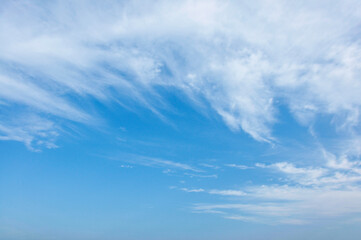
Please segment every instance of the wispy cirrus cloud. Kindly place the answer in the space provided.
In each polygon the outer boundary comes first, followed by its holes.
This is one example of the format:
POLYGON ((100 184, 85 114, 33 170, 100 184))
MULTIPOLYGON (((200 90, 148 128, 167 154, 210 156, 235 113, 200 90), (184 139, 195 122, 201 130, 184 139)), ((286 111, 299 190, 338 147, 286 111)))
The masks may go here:
POLYGON ((309 185, 316 184, 318 183, 320 178, 326 176, 327 172, 327 170, 322 168, 305 168, 295 167, 292 163, 284 162, 279 162, 269 165, 267 165, 256 163, 256 166, 262 168, 270 168, 278 171, 293 179, 298 183, 300 183, 304 185, 309 185))
POLYGON ((235 168, 243 170, 254 168, 249 166, 237 164, 225 164, 225 166, 233 168, 235 168))
POLYGON ((153 167, 157 167, 169 169, 177 169, 183 171, 187 171, 199 173, 204 171, 188 164, 179 162, 173 161, 166 159, 159 158, 127 153, 123 153, 115 157, 104 157, 111 160, 121 161, 138 165, 153 167))
MULTIPOLYGON (((278 144, 279 139, 273 125, 280 122, 285 111, 311 131, 313 136, 324 129, 316 124, 317 120, 327 118, 326 126, 335 133, 337 147, 321 149, 322 154, 311 163, 295 162, 291 159, 257 164, 253 170, 270 172, 279 179, 278 183, 266 182, 262 185, 248 185, 238 189, 227 187, 181 188, 182 191, 194 194, 209 194, 222 199, 222 204, 195 204, 192 211, 218 214, 229 219, 267 223, 305 224, 327 218, 339 219, 361 214, 360 120, 361 102, 361 54, 360 33, 361 6, 358 1, 250 1, 246 2, 213 0, 207 1, 63 1, 2 1, 0 10, 0 140, 22 142, 31 150, 57 147, 56 139, 64 126, 72 122, 88 125, 97 123, 98 118, 106 118, 90 106, 93 99, 102 104, 116 103, 132 111, 138 106, 151 111, 163 121, 172 122, 166 114, 173 108, 161 90, 177 90, 186 96, 184 100, 200 113, 213 112, 233 131, 242 131, 257 141, 278 144)), ((148 156, 126 154, 112 159, 138 165, 161 168, 165 174, 178 170, 190 178, 221 179, 220 174, 210 173, 198 167, 216 170, 216 165, 199 165, 148 156)), ((254 167, 235 164, 228 164, 224 166, 246 170, 254 167)))
POLYGON ((156 88, 176 88, 184 92, 197 109, 209 105, 233 131, 242 130, 258 141, 273 141, 272 126, 277 120, 278 100, 286 105, 300 122, 307 125, 320 114, 328 114, 338 119, 335 124, 347 131, 359 125, 361 100, 358 96, 361 88, 359 79, 361 50, 356 29, 359 24, 359 4, 355 1, 324 3, 295 3, 255 1, 251 3, 213 1, 188 1, 173 3, 162 1, 156 3, 133 1, 122 3, 113 1, 93 2, 89 5, 84 2, 62 1, 43 4, 35 2, 5 1, 1 8, 0 72, 1 102, 28 106, 34 110, 48 113, 54 116, 74 121, 88 122, 92 119, 80 102, 95 98, 104 103, 115 101, 121 103, 127 99, 132 101, 123 106, 137 104, 149 109, 163 119, 169 105, 156 88))
POLYGON ((196 192, 204 192, 205 190, 201 188, 197 189, 182 188, 179 189, 186 192, 191 192, 189 193, 196 192))
POLYGON ((257 222, 268 224, 308 224, 327 219, 330 220, 339 220, 345 217, 351 219, 361 213, 361 207, 360 203, 361 195, 361 190, 357 188, 343 189, 337 189, 313 188, 313 189, 296 186, 285 186, 274 185, 272 186, 267 186, 253 187, 245 190, 244 203, 239 203, 231 202, 220 204, 197 204, 191 208, 200 213, 215 213, 219 214, 223 217, 237 220, 257 222))
POLYGON ((216 189, 206 190, 202 188, 178 188, 182 191, 188 192, 191 193, 198 193, 203 192, 201 193, 206 193, 214 195, 229 196, 242 196, 246 195, 246 193, 242 191, 238 190, 220 190, 216 189))
POLYGON ((24 143, 29 150, 36 151, 44 147, 49 149, 58 147, 55 142, 58 135, 60 131, 56 125, 52 121, 48 121, 46 118, 42 118, 32 114, 21 115, 22 114, 15 117, 13 116, 7 119, 4 115, 1 121, 3 121, 0 125, 0 141, 6 141, 10 140, 24 143))
POLYGON ((219 195, 228 196, 242 196, 246 195, 246 193, 242 191, 238 190, 228 190, 230 189, 222 190, 213 189, 208 191, 209 194, 219 195))
MULTIPOLYGON (((221 195, 233 197, 220 204, 195 204, 192 208, 195 212, 202 213, 209 213, 218 214, 225 218, 244 221, 248 221, 269 224, 309 224, 327 219, 337 221, 345 218, 350 219, 357 218, 361 212, 361 189, 359 185, 361 181, 361 165, 359 160, 359 156, 341 154, 338 157, 322 148, 320 152, 324 159, 324 165, 316 167, 299 167, 292 163, 286 162, 280 162, 266 165, 258 163, 256 167, 269 171, 273 171, 274 176, 282 179, 277 184, 268 182, 263 185, 251 185, 235 190, 226 189, 215 191, 221 195)), ((212 190, 208 191, 204 189, 204 193, 212 194, 212 190)))

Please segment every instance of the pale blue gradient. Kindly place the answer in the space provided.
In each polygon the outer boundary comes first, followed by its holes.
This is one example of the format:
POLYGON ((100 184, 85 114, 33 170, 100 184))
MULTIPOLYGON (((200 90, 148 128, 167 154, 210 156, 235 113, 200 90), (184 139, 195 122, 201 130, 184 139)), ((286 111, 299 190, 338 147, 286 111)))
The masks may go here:
POLYGON ((0 7, 0 239, 126 239, 142 240, 149 239, 298 239, 357 240, 361 233, 361 137, 360 133, 361 91, 361 47, 360 43, 361 5, 358 1, 304 1, 293 3, 282 1, 256 1, 251 3, 232 1, 129 1, 5 1, 0 7))

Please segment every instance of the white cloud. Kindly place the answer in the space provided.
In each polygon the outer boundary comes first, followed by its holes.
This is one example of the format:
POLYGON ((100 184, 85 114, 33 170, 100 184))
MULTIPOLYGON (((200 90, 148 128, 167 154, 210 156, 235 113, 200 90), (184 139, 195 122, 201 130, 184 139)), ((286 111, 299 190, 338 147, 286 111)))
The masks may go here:
POLYGON ((153 167, 158 167, 165 168, 165 172, 163 173, 168 173, 172 169, 176 169, 184 171, 198 172, 202 172, 202 170, 200 170, 188 164, 178 162, 164 159, 146 156, 134 154, 127 153, 123 153, 118 156, 114 157, 107 157, 108 159, 127 162, 129 163, 153 167))
POLYGON ((44 113, 49 113, 73 120, 80 121, 85 121, 89 119, 88 115, 74 108, 66 101, 59 97, 50 94, 46 91, 31 83, 27 81, 13 78, 9 78, 6 76, 0 76, 0 89, 3 89, 0 92, 0 98, 6 99, 8 101, 23 104, 28 106, 33 107, 44 113))
POLYGON ((34 115, 20 115, 15 118, 11 118, 6 120, 5 116, 2 116, 2 119, 5 124, 0 123, 0 140, 7 140, 16 141, 24 143, 29 150, 34 151, 39 151, 42 147, 49 148, 57 148, 55 141, 59 133, 58 133, 60 129, 52 122, 34 115))
MULTIPOLYGON (((290 161, 256 166, 273 170, 285 177, 289 185, 258 187, 239 190, 209 190, 219 195, 253 197, 263 203, 256 205, 229 205, 208 207, 208 211, 219 209, 239 209, 253 215, 262 214, 280 216, 279 222, 300 222, 308 220, 307 213, 340 215, 359 211, 360 191, 357 185, 361 180, 360 158, 361 150, 360 138, 361 82, 361 46, 359 42, 359 28, 361 5, 356 1, 302 1, 296 2, 276 1, 228 2, 213 0, 172 2, 162 1, 130 1, 126 2, 110 1, 55 1, 44 3, 37 2, 5 1, 0 9, 0 110, 11 115, 0 119, 0 140, 22 141, 29 149, 36 150, 42 146, 50 148, 56 147, 55 140, 62 126, 58 126, 56 119, 64 119, 88 124, 96 122, 96 114, 92 114, 82 103, 95 98, 103 103, 116 102, 129 109, 137 104, 149 109, 164 120, 170 105, 156 88, 176 89, 184 92, 196 109, 216 112, 229 128, 235 131, 242 130, 258 141, 272 142, 278 139, 272 131, 273 124, 279 119, 278 105, 285 105, 302 125, 312 126, 317 116, 329 116, 336 131, 346 139, 341 154, 324 152, 327 163, 323 166, 298 167, 290 161), (266 202, 271 196, 293 203, 266 202)), ((202 171, 185 163, 140 156, 129 157, 125 160, 138 164, 194 172, 202 171)), ((186 173, 191 177, 217 178, 218 175, 186 173)), ((231 164, 227 166, 243 169, 250 168, 240 165, 231 164)), ((243 215, 229 215, 228 218, 236 218, 243 215)))
POLYGON ((204 167, 216 170, 217 170, 221 167, 215 165, 204 163, 200 163, 199 165, 204 167))
POLYGON ((184 188, 179 189, 186 192, 188 192, 192 193, 193 192, 197 193, 200 192, 204 192, 205 190, 201 188, 197 189, 192 189, 184 188))
POLYGON ((236 168, 244 170, 253 168, 254 167, 244 166, 246 165, 232 164, 225 164, 225 166, 229 167, 236 168))
POLYGON ((290 219, 297 220, 297 224, 306 224, 325 219, 332 220, 336 220, 345 216, 361 214, 361 190, 358 188, 339 190, 309 188, 273 185, 274 186, 266 186, 252 187, 245 190, 244 201, 248 203, 200 204, 194 205, 193 210, 207 213, 214 211, 226 218, 235 219, 231 216, 243 215, 251 219, 237 219, 245 221, 254 221, 269 224, 296 224, 290 219))
POLYGON ((196 174, 190 173, 186 173, 184 174, 192 178, 218 178, 218 175, 216 174, 196 174))
POLYGON ((238 190, 230 190, 232 189, 226 190, 218 190, 216 189, 206 190, 202 188, 180 188, 180 190, 187 192, 197 193, 202 192, 214 195, 231 196, 237 196, 237 197, 246 195, 246 193, 242 191, 238 190))
MULTIPOLYGON (((361 94, 361 47, 359 36, 361 6, 358 1, 226 1, 90 1, 63 1, 45 2, 3 1, 0 8, 0 109, 0 140, 10 140, 22 142, 31 150, 56 147, 56 138, 61 131, 57 119, 80 122, 86 124, 97 122, 97 114, 93 114, 82 103, 95 98, 103 103, 116 102, 129 109, 137 104, 149 109, 165 121, 170 105, 157 88, 176 89, 183 92, 200 112, 215 111, 232 131, 242 130, 258 141, 278 142, 271 126, 278 121, 280 113, 278 107, 284 104, 301 124, 311 127, 319 116, 331 118, 331 124, 342 138, 337 141, 341 151, 323 151, 324 165, 297 166, 292 160, 268 164, 256 164, 256 167, 272 170, 283 177, 284 185, 248 186, 241 190, 223 189, 184 188, 183 191, 246 198, 255 202, 197 205, 195 211, 222 214, 225 218, 250 221, 302 224, 331 216, 336 217, 361 213, 361 169, 360 165, 361 145, 360 128, 361 94)), ((121 157, 125 162, 174 170, 188 171, 185 176, 201 178, 218 178, 216 174, 200 174, 201 170, 185 163, 156 158, 129 155, 121 157)), ((227 163, 228 167, 247 169, 252 167, 227 163)))
POLYGON ((227 196, 242 196, 246 195, 246 193, 242 191, 238 190, 220 190, 212 189, 214 190, 209 190, 208 193, 211 194, 227 196))
POLYGON ((302 168, 296 167, 291 163, 283 162, 279 162, 269 165, 259 164, 259 163, 255 165, 262 168, 271 168, 281 172, 285 174, 291 179, 295 180, 296 182, 301 184, 306 185, 318 184, 320 178, 325 176, 328 173, 326 169, 320 168, 302 168))
POLYGON ((46 112, 62 118, 85 122, 90 121, 87 110, 76 103, 70 103, 69 95, 85 101, 91 96, 104 102, 131 99, 164 118, 161 112, 169 107, 165 99, 154 89, 158 86, 177 88, 185 92, 197 107, 207 105, 201 104, 204 98, 216 113, 217 112, 228 126, 235 131, 241 129, 258 141, 273 141, 272 124, 277 121, 277 108, 273 99, 283 99, 301 123, 308 124, 319 114, 329 114, 337 118, 337 127, 347 131, 359 125, 361 83, 359 79, 361 48, 356 40, 360 7, 357 1, 337 2, 305 2, 293 3, 281 1, 225 2, 211 1, 152 2, 136 1, 121 3, 112 1, 88 2, 61 1, 44 4, 7 1, 2 7, 0 21, 0 52, 1 86, 0 97, 2 102, 22 104, 32 107, 36 111, 46 112))
MULTIPOLYGON (((215 190, 221 195, 237 196, 239 191, 239 198, 229 198, 228 201, 220 204, 196 204, 192 209, 199 213, 210 213, 219 214, 224 218, 270 224, 308 224, 327 219, 337 221, 347 219, 353 219, 361 214, 361 189, 359 185, 361 179, 360 156, 355 152, 341 151, 341 155, 336 155, 329 152, 322 148, 321 154, 324 158, 324 164, 318 167, 299 167, 294 164, 287 162, 272 163, 268 165, 259 163, 255 165, 266 170, 273 170, 274 177, 281 177, 281 181, 276 184, 267 182, 263 185, 253 185, 245 186, 239 190, 215 190), (348 152, 348 156, 344 153, 348 152)), ((212 193, 213 190, 205 192, 212 193)))

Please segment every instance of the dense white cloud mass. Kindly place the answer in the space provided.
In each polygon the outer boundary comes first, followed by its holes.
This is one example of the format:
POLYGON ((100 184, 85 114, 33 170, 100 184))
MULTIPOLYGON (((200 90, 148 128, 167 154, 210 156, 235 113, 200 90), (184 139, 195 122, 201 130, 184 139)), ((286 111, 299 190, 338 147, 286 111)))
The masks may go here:
MULTIPOLYGON (((228 218, 259 222, 261 213, 279 217, 279 222, 303 223, 309 220, 307 216, 317 210, 322 215, 338 215, 361 211, 361 190, 354 184, 361 180, 360 159, 361 61, 361 45, 360 41, 361 5, 359 1, 212 1, 1 1, 0 14, 0 140, 12 140, 24 142, 29 149, 36 150, 40 147, 56 148, 55 139, 62 127, 53 119, 62 119, 64 124, 70 121, 86 124, 92 124, 98 121, 81 102, 96 99, 103 103, 118 102, 124 106, 137 103, 164 119, 169 105, 158 89, 176 89, 184 93, 195 108, 201 112, 205 109, 215 111, 230 129, 244 131, 256 140, 273 143, 277 142, 277 135, 272 133, 272 125, 278 121, 280 106, 286 106, 299 123, 308 127, 313 131, 313 122, 320 116, 326 116, 332 119, 332 127, 342 134, 337 153, 323 150, 327 165, 319 167, 297 167, 292 163, 285 162, 257 165, 268 170, 274 170, 286 174, 292 186, 285 185, 256 187, 244 190, 183 190, 226 196, 250 196, 256 199, 298 200, 288 204, 264 202, 260 204, 235 204, 196 206, 197 211, 219 211, 236 208, 253 216, 224 215, 228 218), (339 207, 343 200, 348 204, 339 207)), ((143 164, 172 167, 185 170, 199 171, 185 164, 158 159, 143 158, 143 164)), ((232 164, 228 166, 245 170, 247 166, 232 164)))

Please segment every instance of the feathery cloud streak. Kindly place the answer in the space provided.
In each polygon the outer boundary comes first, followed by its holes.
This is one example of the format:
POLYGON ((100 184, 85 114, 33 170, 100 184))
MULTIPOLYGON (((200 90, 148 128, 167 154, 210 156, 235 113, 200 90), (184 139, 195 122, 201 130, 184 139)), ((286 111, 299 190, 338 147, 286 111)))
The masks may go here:
POLYGON ((298 167, 291 163, 287 162, 280 162, 267 165, 257 163, 256 167, 262 168, 268 170, 273 170, 276 177, 281 177, 282 180, 277 183, 267 183, 263 185, 252 185, 236 190, 210 190, 202 189, 203 193, 216 194, 233 197, 224 202, 216 204, 197 204, 192 208, 195 212, 202 213, 209 213, 218 214, 226 218, 237 220, 270 224, 309 224, 327 219, 330 220, 357 219, 361 211, 361 190, 360 186, 361 178, 361 162, 356 160, 349 160, 356 156, 350 155, 341 155, 338 157, 322 149, 325 161, 323 166, 319 167, 298 167))
MULTIPOLYGON (((329 114, 334 117, 337 128, 353 132, 359 121, 361 83, 359 79, 361 50, 356 29, 360 21, 360 6, 356 1, 312 2, 292 3, 281 1, 257 1, 250 3, 211 1, 155 2, 134 1, 121 3, 113 1, 92 2, 74 1, 36 2, 7 1, 1 6, 0 29, 0 95, 1 101, 12 106, 16 104, 32 109, 31 111, 50 114, 55 117, 81 122, 89 122, 93 120, 79 102, 70 101, 75 98, 82 102, 94 97, 105 103, 110 101, 130 99, 162 116, 168 107, 167 102, 155 88, 178 88, 185 93, 197 108, 208 105, 221 116, 225 123, 233 130, 241 129, 259 141, 273 141, 272 125, 277 119, 277 105, 286 104, 300 122, 307 125, 319 114, 329 114)), ((2 139, 10 139, 9 133, 2 131, 2 139)), ((34 134, 23 128, 29 134, 36 138, 34 134)))

